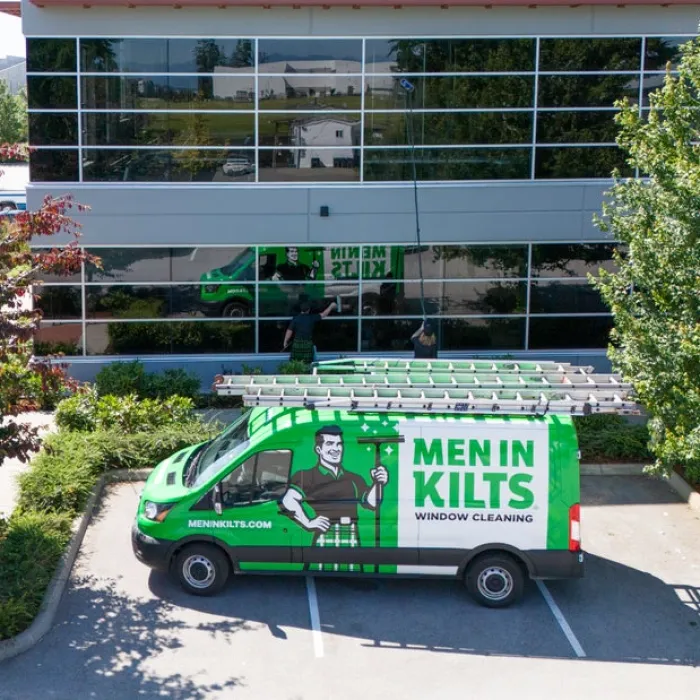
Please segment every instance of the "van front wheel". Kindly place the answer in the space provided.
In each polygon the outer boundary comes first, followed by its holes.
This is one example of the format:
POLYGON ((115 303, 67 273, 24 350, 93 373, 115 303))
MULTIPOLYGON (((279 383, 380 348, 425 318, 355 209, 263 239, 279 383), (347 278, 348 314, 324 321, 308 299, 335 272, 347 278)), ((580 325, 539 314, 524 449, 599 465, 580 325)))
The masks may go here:
POLYGON ((195 544, 184 548, 176 557, 175 566, 175 572, 183 589, 191 594, 201 596, 211 596, 221 591, 226 583, 230 570, 229 563, 224 553, 215 546, 206 544, 195 544))
POLYGON ((469 565, 466 576, 466 586, 473 598, 479 603, 487 607, 507 607, 517 600, 522 596, 524 585, 524 573, 516 561, 506 554, 495 554, 482 556, 469 565))

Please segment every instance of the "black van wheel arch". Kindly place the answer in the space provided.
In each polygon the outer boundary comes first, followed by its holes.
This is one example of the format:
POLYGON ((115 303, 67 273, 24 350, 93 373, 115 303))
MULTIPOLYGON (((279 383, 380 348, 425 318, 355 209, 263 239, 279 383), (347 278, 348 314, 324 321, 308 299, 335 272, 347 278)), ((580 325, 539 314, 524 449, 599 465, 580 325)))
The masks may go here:
POLYGON ((193 542, 185 545, 174 554, 171 565, 171 571, 185 591, 191 594, 201 596, 213 596, 224 588, 232 571, 231 563, 226 553, 217 545, 201 542, 193 542))
POLYGON ((465 585, 471 596, 480 604, 486 607, 496 608, 509 606, 522 597, 527 571, 523 562, 507 552, 501 551, 488 551, 474 558, 467 566, 464 578, 465 585))

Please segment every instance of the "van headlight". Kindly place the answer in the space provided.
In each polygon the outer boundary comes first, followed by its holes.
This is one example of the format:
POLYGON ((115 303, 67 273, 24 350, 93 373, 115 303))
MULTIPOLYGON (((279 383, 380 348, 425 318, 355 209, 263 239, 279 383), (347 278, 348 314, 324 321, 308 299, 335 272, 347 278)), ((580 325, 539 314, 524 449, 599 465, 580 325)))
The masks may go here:
POLYGON ((144 507, 144 514, 147 519, 158 522, 162 522, 174 505, 173 503, 155 503, 157 502, 146 501, 144 507))
POLYGON ((214 293, 218 290, 218 285, 205 285, 204 290, 208 293, 214 293))

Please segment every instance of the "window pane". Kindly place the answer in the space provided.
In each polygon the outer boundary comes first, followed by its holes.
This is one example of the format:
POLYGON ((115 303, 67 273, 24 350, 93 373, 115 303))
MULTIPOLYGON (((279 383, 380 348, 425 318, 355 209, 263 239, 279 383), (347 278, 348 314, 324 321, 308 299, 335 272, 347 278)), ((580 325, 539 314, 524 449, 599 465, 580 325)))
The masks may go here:
POLYGON ((221 481, 221 488, 222 506, 225 508, 232 508, 238 506, 245 506, 250 504, 253 487, 253 481, 255 470, 255 457, 251 457, 242 464, 237 467, 221 481))
POLYGON ((94 109, 136 109, 159 110, 163 109, 194 110, 221 110, 254 109, 254 77, 233 77, 226 75, 218 75, 212 78, 188 76, 121 77, 111 76, 85 77, 81 78, 81 98, 83 108, 94 109))
MULTIPOLYGON (((411 99, 411 105, 415 108, 427 109, 434 108, 477 108, 529 107, 533 106, 534 86, 534 78, 526 76, 436 76, 426 77, 408 76, 415 89, 411 99)), ((366 77, 365 102, 365 110, 397 109, 407 109, 406 92, 399 84, 400 77, 391 75, 371 76, 366 77)))
POLYGON ((170 286, 125 286, 117 285, 101 287, 89 286, 86 291, 87 307, 87 316, 92 319, 100 319, 113 318, 117 319, 196 318, 239 318, 255 316, 255 289, 253 285, 214 285, 170 286))
MULTIPOLYGON (((357 335, 358 321, 354 319, 340 319, 331 317, 317 324, 314 333, 314 342, 319 353, 324 352, 357 352, 357 335)), ((281 353, 286 330, 289 324, 289 319, 273 321, 259 321, 259 353, 281 353)))
POLYGON ((413 72, 417 73, 462 72, 495 72, 528 71, 534 70, 535 54, 535 41, 531 39, 443 39, 433 40, 411 39, 392 39, 388 40, 367 40, 366 45, 366 73, 413 72))
POLYGON ((433 266, 424 266, 424 276, 444 278, 482 278, 527 277, 527 247, 523 245, 510 246, 494 245, 492 246, 437 246, 433 248, 433 266))
POLYGON ((29 137, 31 145, 77 145, 78 136, 77 131, 77 115, 62 113, 29 113, 29 137))
POLYGON ((33 289, 35 295, 34 308, 41 310, 45 319, 67 319, 82 318, 81 288, 77 286, 38 286, 33 289))
POLYGON ((627 96, 632 104, 637 104, 639 96, 639 75, 634 75, 543 75, 539 77, 538 90, 538 107, 613 107, 615 101, 627 96))
POLYGON ((261 110, 307 109, 312 110, 344 110, 361 108, 361 76, 340 76, 334 71, 317 73, 310 75, 297 75, 293 73, 282 76, 259 77, 258 82, 259 106, 261 110))
POLYGON ((172 151, 160 150, 112 150, 84 149, 83 154, 83 176, 85 181, 134 181, 157 182, 180 181, 219 182, 249 182, 255 179, 254 151, 250 150, 232 151, 227 155, 220 150, 181 149, 172 151))
POLYGON ((250 282, 255 280, 254 253, 253 248, 220 247, 176 248, 89 248, 88 252, 101 258, 103 269, 98 269, 91 265, 86 265, 86 281, 91 282, 169 282, 195 281, 205 283, 231 283, 250 282))
MULTIPOLYGON (((80 270, 70 275, 61 275, 53 273, 41 272, 36 276, 39 281, 43 283, 58 282, 66 283, 67 282, 80 282, 81 276, 80 270)), ((44 245, 45 246, 32 246, 33 250, 38 252, 40 250, 50 250, 52 247, 44 245)))
POLYGON ((411 350, 413 346, 410 341, 410 337, 418 328, 421 324, 421 319, 386 319, 376 320, 362 319, 362 329, 361 352, 375 352, 382 351, 399 352, 411 350))
POLYGON ((553 178, 610 178, 614 168, 620 168, 623 175, 629 173, 630 169, 625 162, 625 155, 618 147, 552 148, 539 147, 536 151, 536 178, 544 179, 553 178))
POLYGON ((256 461, 255 490, 252 496, 252 503, 282 499, 287 489, 292 453, 287 450, 271 450, 256 454, 256 461))
POLYGON ((28 38, 27 43, 27 72, 76 72, 76 39, 46 39, 28 38))
POLYGON ((136 354, 145 355, 179 353, 207 354, 212 353, 250 353, 254 351, 254 322, 225 321, 176 321, 89 323, 87 327, 87 351, 89 355, 104 354, 136 354))
POLYGON ((27 76, 28 108, 77 109, 77 82, 75 77, 50 77, 27 76))
POLYGON ((259 178, 261 182, 284 182, 295 181, 304 182, 359 181, 359 149, 350 147, 341 149, 319 149, 309 148, 290 150, 271 149, 258 151, 260 173, 259 178))
POLYGON ((34 353, 39 356, 61 353, 71 356, 82 354, 82 323, 65 323, 55 324, 42 322, 41 326, 33 333, 34 347, 34 353))
POLYGON ((84 143, 89 146, 104 145, 148 145, 207 146, 254 145, 255 130, 253 114, 231 114, 127 113, 112 112, 83 114, 84 143))
POLYGON ((273 73, 361 73, 362 41, 353 39, 320 39, 306 38, 285 40, 273 39, 259 39, 258 44, 258 52, 259 72, 268 74, 273 73))
POLYGON ((597 290, 589 283, 585 281, 565 280, 539 281, 532 283, 531 294, 531 313, 609 313, 610 309, 606 306, 597 290))
POLYGON ((78 151, 65 149, 50 150, 35 150, 30 153, 30 178, 32 182, 69 182, 78 181, 79 177, 78 162, 78 151))
MULTIPOLYGON (((274 114, 258 115, 258 136, 260 145, 281 147, 290 146, 308 147, 321 146, 357 148, 360 143, 360 113, 318 115, 312 114, 274 114)), ((350 150, 347 155, 352 156, 350 150)))
MULTIPOLYGON (((665 85, 666 73, 663 74, 645 74, 644 76, 642 90, 642 102, 643 106, 648 107, 650 104, 650 93, 658 91, 665 85)), ((678 73, 672 73, 673 79, 678 79, 678 73)))
POLYGON ((204 73, 225 72, 225 69, 238 69, 242 72, 253 72, 252 41, 248 39, 212 40, 206 39, 81 39, 81 67, 84 72, 131 72, 146 73, 189 72, 204 73))
MULTIPOLYGON (((415 153, 417 176, 419 180, 470 180, 529 179, 531 149, 490 149, 420 149, 415 153)), ((409 149, 375 150, 367 149, 364 160, 365 179, 369 181, 409 181, 413 179, 412 154, 409 149)))
POLYGON ((560 317, 556 318, 534 317, 530 319, 529 345, 530 349, 591 348, 606 348, 609 341, 609 333, 613 326, 612 317, 560 317))
POLYGON ((411 137, 416 145, 440 145, 528 143, 532 141, 532 112, 446 113, 421 113, 413 113, 413 118, 407 113, 370 113, 365 116, 365 143, 369 145, 409 145, 410 140, 407 128, 411 130, 411 137))
POLYGON ((613 252, 617 246, 616 244, 552 244, 532 245, 532 277, 565 277, 569 276, 586 277, 588 273, 597 275, 600 267, 611 272, 616 271, 616 266, 613 260, 613 252))
POLYGON ((341 304, 340 312, 336 309, 333 313, 334 317, 338 316, 357 315, 358 311, 358 285, 350 281, 343 283, 308 283, 304 284, 294 283, 280 284, 264 283, 259 286, 259 316, 264 317, 290 317, 300 312, 301 304, 308 302, 311 306, 311 313, 319 313, 339 297, 341 304))
MULTIPOLYGON (((500 283, 434 282, 426 281, 424 285, 425 309, 428 315, 445 315, 524 314, 526 310, 526 282, 500 283)), ((377 315, 420 316, 422 312, 420 282, 393 282, 388 280, 378 294, 373 290, 363 291, 363 315, 377 315)))
POLYGON ((606 71, 639 70, 641 58, 641 39, 637 38, 574 38, 570 39, 540 39, 540 70, 547 71, 606 71))
POLYGON ((616 111, 564 111, 548 112, 538 111, 537 139, 538 143, 614 143, 618 132, 618 127, 614 120, 616 111))
POLYGON ((454 319, 437 321, 438 337, 441 341, 441 349, 447 351, 524 349, 525 319, 454 319))
POLYGON ((692 41, 692 37, 664 37, 660 38, 646 38, 644 70, 652 70, 665 71, 667 62, 671 61, 671 68, 677 68, 681 58, 680 47, 684 44, 688 43, 692 41))

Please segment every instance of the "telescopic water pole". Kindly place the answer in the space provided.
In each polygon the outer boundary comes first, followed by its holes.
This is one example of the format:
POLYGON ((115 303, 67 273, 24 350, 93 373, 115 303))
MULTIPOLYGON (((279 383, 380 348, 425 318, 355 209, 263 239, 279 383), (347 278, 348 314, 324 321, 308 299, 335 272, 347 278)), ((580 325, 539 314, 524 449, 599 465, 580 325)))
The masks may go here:
POLYGON ((406 132, 407 140, 411 149, 411 159, 413 180, 414 206, 419 271, 420 287, 420 299, 423 322, 425 323, 426 319, 424 288, 424 279, 422 265, 422 253, 418 198, 417 170, 415 152, 415 141, 413 133, 413 110, 411 98, 415 90, 415 86, 405 78, 401 78, 400 84, 404 91, 407 109, 406 120, 406 132))

